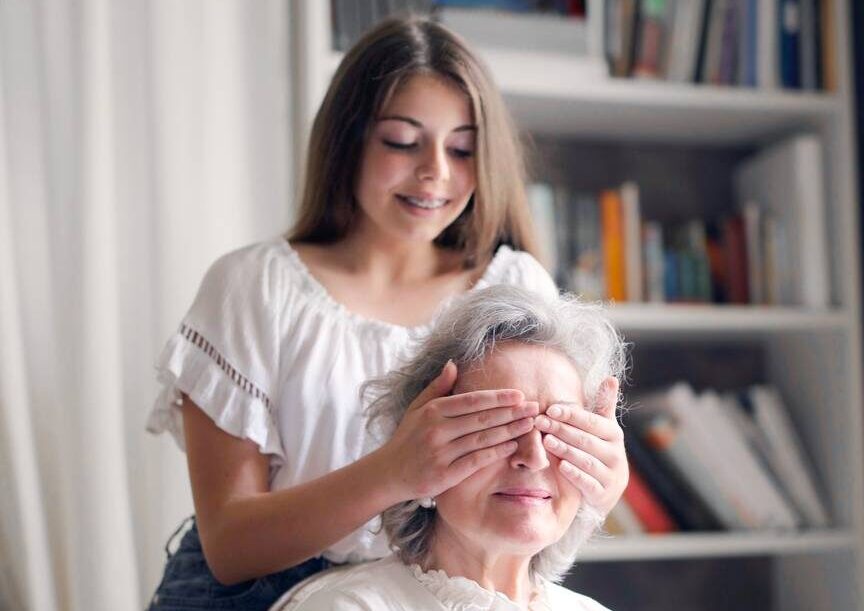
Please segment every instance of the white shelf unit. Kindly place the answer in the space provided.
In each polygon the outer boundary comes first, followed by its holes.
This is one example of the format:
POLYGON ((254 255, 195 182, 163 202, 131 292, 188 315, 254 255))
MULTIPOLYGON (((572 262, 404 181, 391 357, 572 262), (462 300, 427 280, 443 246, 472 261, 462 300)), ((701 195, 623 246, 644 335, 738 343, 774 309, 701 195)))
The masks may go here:
MULTIPOLYGON (((595 541, 586 549, 583 562, 763 556, 771 558, 773 582, 770 586, 776 610, 864 609, 864 452, 862 448, 862 402, 861 313, 859 292, 857 171, 854 141, 849 3, 834 0, 838 89, 829 93, 772 91, 615 79, 587 83, 565 78, 572 64, 565 56, 480 49, 521 130, 546 137, 606 142, 682 144, 707 148, 758 147, 786 135, 807 131, 820 134, 825 149, 826 207, 833 306, 823 311, 784 307, 701 305, 621 304, 610 309, 613 319, 629 340, 687 346, 687 342, 758 342, 766 353, 766 382, 777 386, 785 398, 817 471, 833 517, 832 529, 794 534, 748 533, 685 533, 595 541)), ((295 159, 302 160, 309 126, 342 55, 332 50, 328 0, 296 0, 292 4, 292 31, 295 159)))

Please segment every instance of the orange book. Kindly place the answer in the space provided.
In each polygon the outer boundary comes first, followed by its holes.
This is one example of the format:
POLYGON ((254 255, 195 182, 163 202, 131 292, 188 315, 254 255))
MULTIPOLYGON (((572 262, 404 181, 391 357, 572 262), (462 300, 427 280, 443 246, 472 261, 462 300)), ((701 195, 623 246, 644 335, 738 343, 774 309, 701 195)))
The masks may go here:
POLYGON ((619 190, 604 190, 600 198, 604 269, 606 284, 606 297, 611 300, 621 302, 626 301, 626 278, 624 244, 624 229, 622 203, 619 190))
POLYGON ((623 495, 632 508, 647 533, 667 533, 677 531, 678 528, 666 509, 653 493, 643 478, 631 463, 630 468, 630 474, 628 484, 623 495))

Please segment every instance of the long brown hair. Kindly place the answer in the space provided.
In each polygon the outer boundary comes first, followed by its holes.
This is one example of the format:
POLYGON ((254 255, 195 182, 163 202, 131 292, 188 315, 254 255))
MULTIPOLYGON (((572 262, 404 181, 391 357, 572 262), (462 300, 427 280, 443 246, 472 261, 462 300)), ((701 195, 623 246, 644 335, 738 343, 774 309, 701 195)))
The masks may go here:
POLYGON ((463 213, 435 239, 438 245, 463 251, 467 268, 485 260, 501 243, 537 255, 537 244, 525 194, 525 170, 522 149, 507 109, 487 70, 461 39, 442 26, 428 19, 413 16, 387 19, 363 36, 344 57, 330 85, 312 126, 298 219, 288 235, 290 240, 324 243, 337 241, 346 235, 357 208, 353 190, 368 131, 378 114, 401 84, 416 74, 430 74, 448 79, 469 97, 477 129, 476 160, 476 189, 463 213))

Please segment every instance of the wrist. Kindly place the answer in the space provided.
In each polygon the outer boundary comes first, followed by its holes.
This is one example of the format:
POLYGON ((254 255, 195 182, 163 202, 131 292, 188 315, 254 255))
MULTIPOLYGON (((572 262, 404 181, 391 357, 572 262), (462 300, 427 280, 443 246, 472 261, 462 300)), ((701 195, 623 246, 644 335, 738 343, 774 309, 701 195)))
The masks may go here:
POLYGON ((389 445, 385 444, 361 459, 367 463, 370 475, 374 480, 374 487, 385 508, 412 498, 398 474, 398 470, 395 468, 396 464, 389 451, 389 445))

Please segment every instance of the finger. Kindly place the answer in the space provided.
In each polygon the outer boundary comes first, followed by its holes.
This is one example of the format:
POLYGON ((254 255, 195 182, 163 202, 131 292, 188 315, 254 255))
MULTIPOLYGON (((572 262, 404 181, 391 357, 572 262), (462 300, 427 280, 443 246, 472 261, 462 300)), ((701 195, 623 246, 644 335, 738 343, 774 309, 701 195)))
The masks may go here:
POLYGON ((508 424, 490 428, 466 435, 454 440, 445 451, 444 456, 453 463, 462 457, 476 451, 503 443, 521 436, 531 431, 534 426, 533 418, 527 417, 508 424))
POLYGON ((446 396, 451 392, 457 378, 458 368, 452 360, 448 360, 442 369, 441 373, 427 385, 415 399, 410 404, 408 410, 412 410, 424 405, 434 399, 446 396))
POLYGON ((616 442, 611 442, 568 424, 541 415, 534 419, 536 427, 547 437, 551 435, 558 438, 568 445, 579 449, 595 457, 609 467, 613 467, 619 454, 616 442))
POLYGON ((595 504, 602 499, 604 492, 603 486, 595 479, 568 461, 562 459, 559 463, 559 468, 564 477, 581 492, 584 501, 588 502, 588 504, 595 504))
POLYGON ((455 439, 479 431, 510 423, 523 418, 536 416, 539 412, 539 402, 525 402, 518 405, 488 409, 452 418, 445 422, 443 427, 450 439, 455 439))
POLYGON ((613 377, 607 377, 602 384, 598 403, 595 407, 594 412, 611 420, 615 420, 616 413, 616 409, 618 401, 619 381, 613 377))
MULTIPOLYGON (((590 412, 577 406, 562 404, 553 404, 547 410, 545 415, 554 421, 565 423, 610 442, 617 442, 623 438, 623 432, 617 421, 600 414, 590 412)), ((546 432, 555 432, 554 429, 546 432)))
POLYGON ((491 464, 500 459, 511 455, 518 449, 518 443, 514 441, 508 441, 497 445, 472 452, 454 461, 448 470, 447 478, 449 482, 448 488, 454 486, 468 477, 480 469, 491 464))
POLYGON ((613 483, 614 475, 611 469, 591 454, 567 444, 553 435, 545 435, 543 442, 547 450, 560 459, 566 461, 588 475, 599 483, 604 490, 613 483))
POLYGON ((438 400, 437 404, 441 414, 447 417, 456 417, 494 408, 506 406, 517 406, 523 404, 524 396, 521 391, 513 389, 501 389, 499 390, 491 390, 473 391, 444 397, 438 400))

